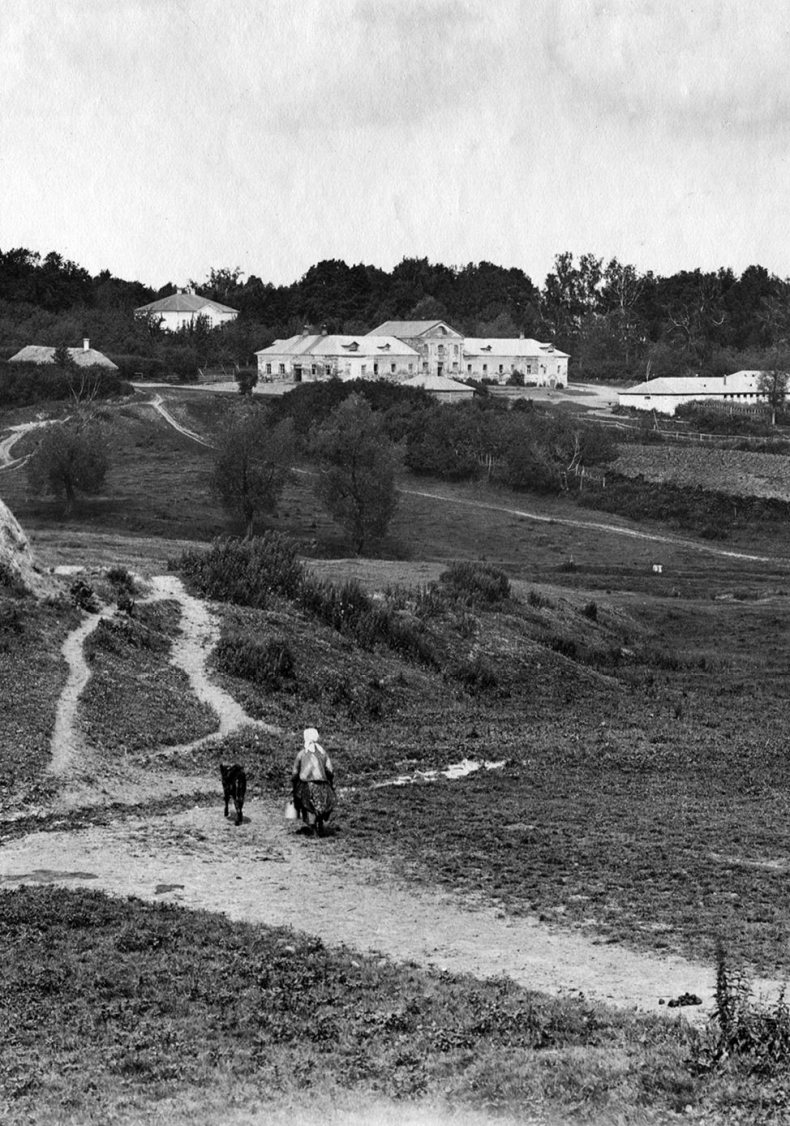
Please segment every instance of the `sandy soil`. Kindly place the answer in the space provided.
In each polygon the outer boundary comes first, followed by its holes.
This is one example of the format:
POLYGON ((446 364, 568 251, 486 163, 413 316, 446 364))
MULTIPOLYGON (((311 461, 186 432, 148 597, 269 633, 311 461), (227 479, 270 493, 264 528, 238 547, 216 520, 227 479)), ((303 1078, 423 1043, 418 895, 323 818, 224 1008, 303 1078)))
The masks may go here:
MULTIPOLYGON (((321 841, 303 837, 284 817, 280 801, 273 797, 247 803, 242 827, 223 817, 219 779, 152 772, 122 764, 106 778, 75 724, 78 698, 90 675, 82 653, 83 642, 100 617, 91 614, 66 641, 63 649, 72 671, 63 693, 53 739, 51 770, 64 784, 53 809, 63 811, 115 801, 132 804, 174 793, 216 793, 215 807, 198 806, 171 816, 138 817, 84 829, 33 833, 0 847, 0 887, 35 882, 78 884, 153 901, 168 898, 187 907, 221 912, 236 920, 287 926, 318 935, 324 940, 391 958, 481 976, 506 975, 528 987, 556 995, 578 995, 647 1012, 668 1012, 661 1003, 687 992, 703 997, 704 1006, 669 1011, 698 1021, 708 1012, 714 984, 711 966, 639 954, 526 919, 512 919, 486 905, 399 883, 377 862, 350 859, 344 853, 342 829, 321 841), (98 782, 86 783, 86 769, 99 770, 98 782)), ((182 635, 172 661, 188 672, 194 692, 215 709, 220 737, 254 720, 206 674, 206 664, 217 630, 207 605, 187 595, 175 575, 152 579, 151 598, 177 598, 183 606, 182 635)), ((757 989, 773 995, 779 983, 760 982, 757 989)), ((189 753, 188 746, 168 753, 189 753)))

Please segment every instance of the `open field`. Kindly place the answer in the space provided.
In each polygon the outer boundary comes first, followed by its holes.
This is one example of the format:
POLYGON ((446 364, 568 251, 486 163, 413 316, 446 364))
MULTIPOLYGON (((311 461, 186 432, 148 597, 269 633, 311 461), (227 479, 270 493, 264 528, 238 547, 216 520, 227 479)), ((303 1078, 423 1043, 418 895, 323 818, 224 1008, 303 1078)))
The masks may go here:
MULTIPOLYGON (((215 605, 216 624, 224 634, 285 638, 293 656, 293 675, 265 685, 227 674, 212 659, 212 678, 272 731, 240 732, 181 761, 155 755, 169 744, 199 738, 212 719, 167 661, 178 617, 162 605, 144 621, 159 638, 152 646, 92 641, 94 677, 82 701, 81 722, 109 777, 114 770, 173 771, 198 782, 226 755, 244 761, 251 773, 251 798, 281 808, 301 727, 314 723, 333 752, 345 796, 337 833, 328 842, 333 865, 374 864, 378 879, 441 890, 457 902, 481 904, 513 920, 539 918, 553 930, 655 956, 672 954, 712 965, 716 941, 752 972, 782 979, 787 972, 790 767, 786 764, 786 718, 790 636, 786 628, 790 564, 767 534, 725 548, 580 510, 564 500, 403 479, 405 492, 378 559, 345 560, 341 539, 314 502, 306 473, 295 479, 275 522, 301 544, 308 568, 333 582, 355 577, 373 595, 400 587, 407 604, 454 560, 486 558, 511 578, 512 597, 495 610, 446 606, 426 621, 441 659, 434 669, 380 646, 370 651, 277 598, 264 610, 215 605), (458 781, 375 788, 374 783, 472 758, 506 762, 458 781), (486 675, 469 678, 458 673, 478 662, 486 675)), ((562 1032, 540 1057, 511 1031, 491 1055, 479 1037, 467 1044, 469 1022, 455 994, 434 1035, 452 1028, 447 1057, 438 1040, 408 1040, 425 1017, 383 1027, 381 1074, 397 1075, 387 1051, 434 1061, 402 1098, 430 1097, 452 1105, 563 1122, 566 1114, 601 1123, 761 1120, 750 1100, 757 1089, 738 1076, 726 1097, 690 1068, 687 1033, 625 1026, 596 1007, 596 1045, 562 1032), (505 1093, 484 1086, 468 1068, 481 1052, 505 1086, 508 1074, 522 1077, 505 1093), (624 1059, 652 1060, 649 1094, 637 1086, 624 1059), (577 1067, 589 1088, 582 1095, 568 1074, 577 1067)), ((19 470, 0 474, 0 493, 25 525, 40 560, 48 566, 83 565, 102 591, 101 567, 120 565, 148 577, 161 572, 191 541, 208 538, 228 527, 206 487, 211 453, 178 435, 148 408, 131 404, 113 425, 117 457, 106 494, 63 523, 48 503, 30 502, 19 470)), ((102 986, 109 1033, 124 1065, 100 1074, 104 1102, 89 1110, 83 1075, 25 1089, 32 1040, 16 1040, 18 1056, 5 1076, 21 1121, 45 1097, 38 1122, 57 1121, 57 1099, 72 1097, 78 1122, 119 1105, 119 1074, 132 1085, 125 1121, 141 1121, 165 1098, 214 1080, 219 1061, 239 1052, 240 1105, 297 1098, 292 1083, 249 1067, 267 1032, 238 1014, 233 1045, 195 1073, 190 1042, 160 1011, 158 982, 165 973, 190 983, 207 971, 172 951, 180 963, 102 986), (144 1011, 149 1042, 128 1040, 144 1011), (150 1038, 167 1026, 160 1053, 150 1038)), ((48 736, 67 672, 58 652, 62 640, 80 619, 67 607, 23 604, 0 632, 2 809, 7 840, 35 828, 64 831, 55 781, 47 774, 48 736)), ((90 904, 75 893, 75 912, 116 912, 110 944, 161 932, 163 915, 90 904)), ((43 897, 39 932, 55 945, 40 1010, 52 1015, 72 952, 59 945, 64 940, 43 897)), ((232 930, 213 938, 247 981, 247 963, 238 951, 286 940, 232 930)), ((342 1098, 337 1079, 353 1063, 352 1053, 322 1057, 331 1076, 310 1097, 329 1104, 342 1098)), ((380 975, 380 998, 403 992, 407 971, 364 963, 364 974, 380 975)), ((335 994, 322 984, 347 969, 340 956, 310 988, 328 1016, 335 994)), ((184 812, 216 795, 168 798, 165 785, 152 813, 184 812)), ((336 1017, 345 1037, 360 1040, 357 1022, 379 1031, 379 1019, 344 1011, 336 1017)), ((124 816, 123 810, 71 809, 66 825, 124 816)), ((65 1041, 48 1044, 45 1072, 67 1074, 65 1041)), ((254 959, 248 985, 239 986, 257 1007, 269 1005, 254 959)), ((353 1091, 399 1094, 373 1074, 354 1075, 353 1091)), ((187 915, 168 921, 185 935, 207 934, 214 924, 187 915)), ((186 426, 212 425, 210 408, 178 406, 186 426)), ((189 990, 174 1005, 190 1021, 220 1022, 189 1010, 189 990)), ((81 924, 74 931, 82 959, 95 957, 81 924)), ((215 1102, 195 1121, 225 1121, 215 1102)), ((67 1025, 69 1036, 84 1035, 84 1018, 67 1025)))
POLYGON ((623 446, 612 468, 617 472, 629 476, 643 476, 646 480, 667 482, 680 485, 697 487, 704 482, 707 488, 738 497, 772 497, 790 501, 790 459, 785 456, 728 449, 651 446, 632 446, 623 446))

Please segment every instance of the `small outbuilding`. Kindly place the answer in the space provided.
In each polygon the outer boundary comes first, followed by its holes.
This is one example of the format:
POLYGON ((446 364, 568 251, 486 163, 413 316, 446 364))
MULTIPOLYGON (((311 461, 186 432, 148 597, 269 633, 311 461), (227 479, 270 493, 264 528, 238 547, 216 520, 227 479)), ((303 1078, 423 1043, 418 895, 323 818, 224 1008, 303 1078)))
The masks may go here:
MULTIPOLYGON (((118 367, 106 355, 91 347, 89 339, 84 338, 82 348, 68 348, 67 350, 73 362, 80 367, 101 367, 111 371, 119 371, 118 367)), ((55 363, 55 354, 58 349, 54 347, 35 345, 27 345, 9 359, 9 363, 14 362, 44 365, 55 363)))

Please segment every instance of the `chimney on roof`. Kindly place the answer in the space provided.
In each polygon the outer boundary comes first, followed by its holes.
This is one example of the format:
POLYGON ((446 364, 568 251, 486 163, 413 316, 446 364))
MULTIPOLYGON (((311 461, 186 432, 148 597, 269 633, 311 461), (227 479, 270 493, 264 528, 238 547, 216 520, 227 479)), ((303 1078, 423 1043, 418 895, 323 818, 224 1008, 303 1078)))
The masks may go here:
POLYGON ((310 335, 310 326, 306 325, 303 326, 302 335, 305 336, 310 335))
POLYGON ((321 335, 326 337, 327 333, 327 329, 326 324, 323 324, 321 330, 321 335))
POLYGON ((524 339, 525 337, 525 335, 523 331, 519 333, 519 339, 524 339))
POLYGON ((90 350, 90 343, 89 338, 85 337, 83 340, 83 351, 86 352, 90 350))

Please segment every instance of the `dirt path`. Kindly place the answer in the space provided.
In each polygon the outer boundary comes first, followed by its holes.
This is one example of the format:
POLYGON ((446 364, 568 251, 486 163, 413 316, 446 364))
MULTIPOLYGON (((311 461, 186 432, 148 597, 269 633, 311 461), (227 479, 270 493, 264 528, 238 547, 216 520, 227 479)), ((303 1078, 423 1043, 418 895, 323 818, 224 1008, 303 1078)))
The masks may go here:
POLYGON ((180 433, 185 436, 208 448, 214 448, 214 444, 205 439, 193 431, 185 427, 175 419, 165 406, 162 396, 156 392, 151 402, 140 404, 144 406, 150 406, 162 416, 168 424, 180 433))
MULTIPOLYGON (((351 861, 343 855, 342 834, 320 841, 302 837, 284 821, 279 803, 264 800, 248 803, 243 827, 224 819, 219 794, 215 808, 198 807, 169 818, 145 818, 77 831, 33 834, 0 849, 0 885, 9 887, 38 881, 95 887, 115 895, 134 895, 149 901, 169 900, 190 908, 221 912, 235 920, 290 927, 320 936, 327 943, 340 944, 404 961, 485 977, 505 975, 527 987, 556 995, 579 996, 649 1012, 673 1012, 658 1004, 689 991, 709 1002, 714 989, 713 968, 678 959, 644 956, 613 945, 599 944, 528 919, 509 919, 490 907, 462 909, 452 897, 396 883, 374 862, 351 861)), ((709 1011, 707 1006, 674 1010, 696 1021, 709 1011)), ((762 989, 778 989, 777 983, 763 983, 762 989)))
MULTIPOLYGON (((112 777, 102 776, 102 764, 82 740, 75 722, 79 698, 91 673, 83 655, 83 642, 101 619, 93 614, 67 639, 63 650, 71 670, 57 714, 51 770, 65 785, 56 810, 115 801, 131 804, 176 793, 216 793, 215 807, 198 806, 176 815, 130 819, 87 829, 32 834, 0 846, 0 888, 35 882, 78 884, 153 901, 168 898, 187 907, 223 912, 233 919, 296 928, 335 943, 405 961, 483 976, 506 975, 526 986, 556 995, 577 995, 643 1011, 667 1013, 661 1003, 688 991, 702 997, 705 1006, 673 1011, 695 1021, 707 1014, 714 987, 712 966, 652 956, 601 943, 526 918, 511 919, 492 907, 459 902, 449 895, 399 883, 377 862, 350 859, 344 852, 342 832, 321 842, 302 837, 284 818, 280 800, 259 800, 247 804, 244 826, 237 828, 223 817, 219 779, 162 773, 113 764, 112 777), (83 774, 89 767, 99 775, 87 785, 83 774)), ((173 661, 186 671, 196 694, 213 707, 219 720, 216 738, 252 721, 234 699, 208 678, 205 665, 218 631, 207 605, 187 595, 177 577, 168 575, 152 579, 151 598, 177 598, 183 608, 183 636, 174 648, 173 661)), ((757 988, 773 996, 779 983, 762 981, 757 988)), ((189 753, 190 745, 167 753, 189 753)))
POLYGON ((677 537, 646 532, 603 522, 587 521, 553 515, 542 514, 495 504, 444 495, 440 493, 402 488, 401 493, 447 503, 486 510, 524 518, 537 522, 603 532, 635 539, 671 545, 723 558, 729 558, 747 561, 778 564, 787 564, 787 558, 744 553, 677 537))
MULTIPOLYGON (((216 789, 216 780, 179 774, 165 780, 127 762, 113 763, 111 773, 107 771, 97 750, 88 746, 80 731, 77 716, 80 697, 91 675, 84 653, 84 643, 103 618, 112 617, 114 609, 104 606, 99 614, 90 614, 65 640, 61 650, 69 668, 69 675, 58 704, 51 746, 50 774, 61 779, 65 785, 53 807, 59 811, 103 804, 110 793, 116 801, 133 805, 149 797, 216 789)), ((218 719, 215 731, 189 744, 168 747, 161 755, 171 759, 186 755, 196 747, 221 739, 247 725, 275 733, 280 729, 249 716, 233 697, 209 679, 205 666, 218 635, 218 628, 205 602, 188 595, 178 577, 170 574, 153 577, 149 597, 140 601, 175 600, 182 606, 181 631, 173 646, 171 662, 186 672, 194 695, 212 708, 218 719)))

